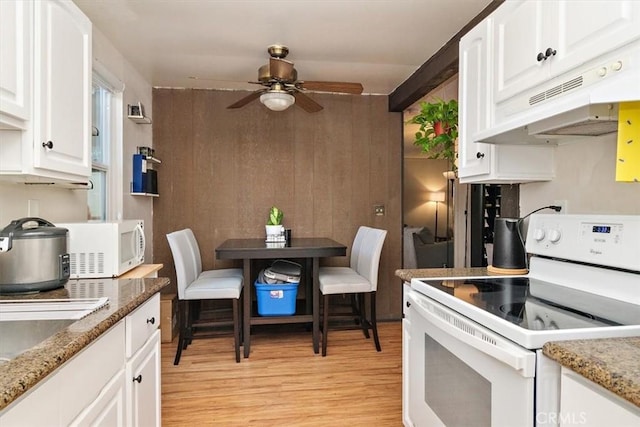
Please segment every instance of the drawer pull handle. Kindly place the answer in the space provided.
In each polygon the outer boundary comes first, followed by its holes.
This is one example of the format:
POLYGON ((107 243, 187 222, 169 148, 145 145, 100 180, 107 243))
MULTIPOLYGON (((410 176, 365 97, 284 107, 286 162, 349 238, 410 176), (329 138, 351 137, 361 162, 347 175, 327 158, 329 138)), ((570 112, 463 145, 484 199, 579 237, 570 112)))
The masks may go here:
POLYGON ((155 317, 151 317, 153 318, 147 319, 146 323, 147 322, 148 325, 149 323, 153 325, 155 324, 155 317))
POLYGON ((476 158, 479 159, 484 158, 485 156, 485 154, 480 152, 477 152, 476 154, 476 158))
POLYGON ((46 141, 48 142, 43 142, 42 145, 44 148, 53 149, 53 142, 51 141, 46 141))
POLYGON ((142 381, 142 376, 140 373, 138 376, 133 378, 133 382, 136 382, 141 383, 142 381))

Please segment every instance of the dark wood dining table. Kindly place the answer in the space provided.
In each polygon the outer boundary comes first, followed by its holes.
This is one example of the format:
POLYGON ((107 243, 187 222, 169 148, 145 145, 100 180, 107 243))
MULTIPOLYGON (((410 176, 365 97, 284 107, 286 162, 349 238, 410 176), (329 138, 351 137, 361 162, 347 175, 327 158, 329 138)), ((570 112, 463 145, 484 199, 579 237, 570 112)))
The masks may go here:
POLYGON ((319 282, 318 275, 320 258, 346 255, 346 246, 331 239, 310 237, 311 238, 293 238, 289 241, 281 244, 267 243, 264 238, 242 239, 228 239, 215 249, 217 259, 243 259, 244 286, 243 291, 243 337, 244 357, 248 359, 250 352, 250 333, 252 325, 299 323, 312 323, 313 350, 316 355, 319 351, 319 282), (303 274, 305 286, 306 309, 304 314, 296 314, 288 316, 258 316, 253 314, 252 307, 252 261, 259 259, 265 260, 274 259, 304 259, 303 274))

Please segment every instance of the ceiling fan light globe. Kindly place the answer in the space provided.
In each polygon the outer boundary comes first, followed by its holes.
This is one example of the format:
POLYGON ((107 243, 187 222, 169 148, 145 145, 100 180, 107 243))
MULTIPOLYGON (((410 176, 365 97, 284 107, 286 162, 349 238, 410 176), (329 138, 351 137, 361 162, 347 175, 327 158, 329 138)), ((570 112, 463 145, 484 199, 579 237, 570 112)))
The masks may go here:
POLYGON ((295 103, 295 97, 289 93, 283 92, 279 92, 272 91, 270 92, 266 92, 260 96, 260 102, 264 104, 268 108, 273 111, 281 111, 285 110, 295 103))

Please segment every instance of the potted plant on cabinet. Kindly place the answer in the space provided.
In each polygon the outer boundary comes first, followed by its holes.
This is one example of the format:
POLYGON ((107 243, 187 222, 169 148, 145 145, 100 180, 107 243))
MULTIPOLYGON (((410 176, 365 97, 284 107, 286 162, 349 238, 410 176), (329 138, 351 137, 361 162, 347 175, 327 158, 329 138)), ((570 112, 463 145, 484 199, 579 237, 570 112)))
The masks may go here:
POLYGON ((456 167, 455 160, 456 160, 455 143, 458 136, 458 102, 454 99, 447 101, 437 98, 432 102, 420 102, 420 112, 409 120, 408 123, 420 125, 419 130, 416 132, 414 144, 422 148, 422 151, 427 154, 429 158, 436 159, 445 159, 450 161, 454 172, 456 167))
POLYGON ((283 212, 273 205, 270 210, 266 226, 266 233, 268 241, 273 240, 280 240, 280 236, 284 236, 284 231, 282 223, 283 217, 283 212))

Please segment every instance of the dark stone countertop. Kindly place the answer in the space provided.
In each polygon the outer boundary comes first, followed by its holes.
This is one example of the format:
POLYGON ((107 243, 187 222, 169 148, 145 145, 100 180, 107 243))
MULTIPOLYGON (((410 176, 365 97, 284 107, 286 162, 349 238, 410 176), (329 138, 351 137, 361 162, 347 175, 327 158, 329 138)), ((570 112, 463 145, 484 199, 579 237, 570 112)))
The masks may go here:
POLYGON ((572 370, 632 403, 640 408, 640 337, 631 337, 629 338, 619 338, 561 341, 546 343, 543 348, 543 354, 572 370))
MULTIPOLYGON (((571 369, 608 390, 640 407, 640 336, 630 338, 620 338, 562 341, 546 343, 543 348, 543 353, 563 366, 571 369)), ((412 278, 431 277, 456 277, 493 275, 484 268, 434 268, 430 269, 398 269, 395 274, 408 283, 412 278)))
POLYGON ((63 288, 35 294, 21 295, 1 295, 0 299, 59 299, 109 296, 108 305, 83 318, 76 321, 49 338, 6 362, 0 364, 0 411, 34 386, 96 339, 111 327, 169 284, 169 278, 148 278, 144 279, 98 279, 70 280, 63 288))

